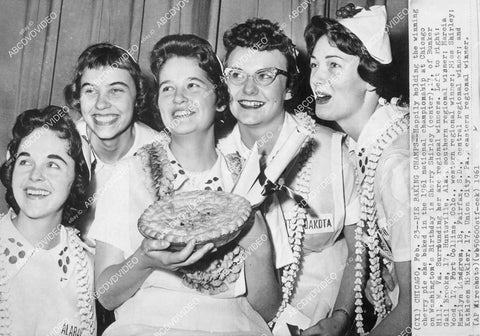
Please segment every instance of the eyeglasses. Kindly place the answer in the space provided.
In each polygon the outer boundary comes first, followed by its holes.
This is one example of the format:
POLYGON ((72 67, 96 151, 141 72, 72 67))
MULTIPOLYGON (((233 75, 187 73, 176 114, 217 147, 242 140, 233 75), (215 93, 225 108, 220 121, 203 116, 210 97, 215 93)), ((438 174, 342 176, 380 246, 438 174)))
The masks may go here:
POLYGON ((227 79, 231 84, 236 85, 241 85, 245 83, 249 77, 252 77, 254 81, 257 85, 263 86, 267 86, 274 82, 278 74, 282 75, 289 76, 288 72, 274 67, 269 68, 260 69, 252 74, 248 74, 243 70, 236 68, 225 68, 224 74, 227 79))

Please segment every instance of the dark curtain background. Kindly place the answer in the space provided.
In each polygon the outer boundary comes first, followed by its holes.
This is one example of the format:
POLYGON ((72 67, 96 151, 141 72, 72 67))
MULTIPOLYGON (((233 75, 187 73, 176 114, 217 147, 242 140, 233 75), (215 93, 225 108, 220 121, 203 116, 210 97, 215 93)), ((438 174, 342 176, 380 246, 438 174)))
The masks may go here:
MULTIPOLYGON (((139 49, 134 55, 145 72, 149 73, 148 57, 153 45, 163 36, 175 33, 193 33, 207 39, 214 47, 220 57, 224 55, 222 40, 223 33, 234 24, 242 22, 251 17, 263 17, 286 25, 286 32, 305 55, 305 44, 303 40, 303 31, 312 15, 334 16, 336 9, 350 1, 363 6, 366 1, 328 0, 142 0, 0 0, 0 40, 2 47, 0 54, 0 161, 3 161, 12 126, 17 115, 26 109, 46 106, 50 104, 64 106, 63 88, 71 80, 76 59, 87 46, 97 42, 108 41, 126 48, 139 49), (45 26, 41 21, 50 16, 51 23, 45 26), (162 19, 166 14, 172 18, 162 25, 162 19), (14 54, 18 42, 23 47, 14 54), (40 31, 35 35, 30 32, 35 28, 40 31), (297 18, 294 11, 298 9, 297 18)), ((408 70, 408 53, 407 20, 403 19, 390 30, 395 58, 404 80, 403 85, 407 88, 408 70)), ((407 0, 386 0, 390 20, 407 7, 407 0)), ((0 186, 0 212, 4 212, 7 208, 3 197, 5 190, 0 186)), ((306 69, 305 63, 300 69, 306 69)), ((301 58, 306 62, 306 57, 301 58)))

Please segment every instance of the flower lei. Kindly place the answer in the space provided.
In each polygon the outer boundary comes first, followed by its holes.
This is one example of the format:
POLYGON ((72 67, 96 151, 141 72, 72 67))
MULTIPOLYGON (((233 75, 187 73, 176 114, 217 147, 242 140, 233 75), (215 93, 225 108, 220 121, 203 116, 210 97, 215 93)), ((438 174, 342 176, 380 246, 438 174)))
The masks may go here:
MULTIPOLYGON (((9 303, 8 305, 9 297, 9 293, 7 285, 7 278, 8 276, 6 271, 5 262, 5 258, 0 257, 0 335, 10 335, 11 333, 10 327, 11 323, 9 311, 9 303)), ((4 250, 2 239, 4 238, 0 236, 0 250, 2 254, 4 250)), ((0 218, 4 216, 0 214, 0 218)))
POLYGON ((89 335, 94 336, 96 333, 94 307, 95 303, 91 291, 92 287, 88 272, 88 258, 84 249, 80 244, 80 240, 78 236, 78 230, 66 226, 67 239, 77 260, 76 277, 78 300, 77 306, 81 314, 81 327, 83 330, 82 335, 89 335))
MULTIPOLYGON (((78 300, 77 306, 81 315, 81 321, 82 335, 94 336, 96 333, 96 321, 94 313, 94 302, 91 293, 91 287, 88 274, 88 263, 86 254, 79 242, 80 240, 77 235, 78 231, 72 228, 66 228, 67 235, 67 239, 74 252, 77 261, 76 270, 77 275, 76 277, 78 300)), ((7 274, 5 264, 5 258, 1 257, 0 260, 0 335, 11 335, 11 322, 9 311, 9 292, 7 282, 7 274)), ((3 246, 2 237, 0 237, 0 251, 4 251, 3 246)), ((4 216, 0 215, 0 218, 4 216)))
MULTIPOLYGON (((374 299, 374 303, 375 313, 382 319, 388 314, 385 304, 384 290, 383 280, 381 276, 381 261, 388 267, 392 262, 385 257, 380 261, 380 246, 379 237, 381 234, 379 231, 374 186, 377 166, 384 150, 387 147, 401 134, 408 131, 409 123, 409 114, 400 117, 393 121, 391 125, 377 138, 375 143, 368 152, 368 160, 365 166, 365 179, 360 184, 357 164, 355 170, 357 185, 359 191, 361 212, 360 219, 355 230, 356 248, 355 285, 354 289, 355 293, 355 301, 356 325, 358 334, 362 335, 366 335, 363 327, 362 288, 362 262, 363 242, 365 242, 368 248, 369 266, 369 274, 372 285, 372 295, 374 299)), ((388 249, 387 245, 381 247, 388 249)), ((364 153, 359 153, 360 157, 364 153)))
MULTIPOLYGON (((183 274, 183 284, 200 292, 214 295, 228 290, 228 283, 233 283, 239 278, 245 258, 244 253, 244 249, 240 246, 231 244, 231 245, 223 247, 209 258, 199 261, 196 265, 180 269, 183 274)), ((168 143, 160 144, 153 143, 142 147, 136 154, 140 159, 147 178, 146 185, 154 196, 158 199, 174 194, 173 182, 175 178, 168 158, 166 149, 163 147, 168 143)), ((239 177, 242 166, 239 155, 226 157, 228 169, 230 170, 234 179, 239 177)))
MULTIPOLYGON (((292 220, 290 220, 288 227, 289 237, 289 241, 292 251, 294 262, 288 265, 283 268, 281 277, 282 287, 282 301, 278 310, 275 316, 267 325, 272 329, 283 311, 284 311, 292 296, 294 291, 302 256, 302 249, 307 221, 307 214, 306 210, 295 203, 292 213, 292 220)), ((299 179, 296 183, 294 191, 306 199, 308 199, 313 157, 313 144, 314 146, 313 135, 315 132, 315 121, 306 112, 295 113, 295 118, 301 126, 305 127, 309 131, 311 135, 304 143, 301 150, 298 166, 301 167, 298 174, 299 179)))

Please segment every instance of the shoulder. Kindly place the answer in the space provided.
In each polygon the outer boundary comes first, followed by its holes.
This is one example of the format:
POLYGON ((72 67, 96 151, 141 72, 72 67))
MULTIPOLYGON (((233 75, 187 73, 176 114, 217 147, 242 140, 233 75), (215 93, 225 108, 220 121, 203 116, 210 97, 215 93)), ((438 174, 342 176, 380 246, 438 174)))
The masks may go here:
POLYGON ((410 166, 410 162, 408 152, 402 151, 398 151, 392 152, 381 158, 377 171, 377 177, 375 182, 376 186, 380 191, 382 199, 387 203, 389 199, 407 205, 409 204, 410 166))
POLYGON ((167 151, 164 145, 157 142, 153 142, 140 148, 131 160, 131 168, 136 172, 139 182, 143 181, 145 186, 151 195, 162 195, 171 191, 171 182, 175 179, 168 156, 167 151))
POLYGON ((0 213, 0 242, 2 237, 6 236, 6 235, 8 228, 8 218, 7 214, 0 213))
POLYGON ((390 128, 387 131, 387 135, 394 138, 388 146, 384 150, 380 159, 379 168, 385 167, 385 169, 392 168, 400 164, 409 162, 410 152, 409 111, 408 113, 408 108, 392 105, 388 105, 383 107, 387 112, 392 121, 390 128))
POLYGON ((410 153, 409 149, 410 147, 410 142, 409 131, 401 133, 397 136, 387 148, 385 148, 382 158, 384 160, 388 160, 393 157, 398 157, 403 158, 408 160, 410 153))
POLYGON ((88 257, 91 258, 94 254, 94 248, 93 248, 89 246, 84 242, 83 242, 79 236, 79 232, 76 228, 70 227, 64 227, 65 231, 66 229, 68 244, 73 249, 77 249, 77 252, 85 252, 88 257))
POLYGON ((168 162, 167 152, 163 144, 156 142, 152 142, 142 145, 137 151, 134 156, 130 158, 126 162, 130 164, 136 164, 139 162, 145 166, 149 166, 156 163, 160 164, 164 164, 168 162))
POLYGON ((154 142, 158 142, 162 143, 171 141, 169 135, 164 131, 159 132, 150 127, 143 123, 137 121, 134 125, 136 133, 136 137, 138 137, 138 142, 137 140, 138 147, 154 142))
POLYGON ((77 130, 81 136, 87 136, 86 131, 87 126, 86 123, 83 118, 79 118, 75 123, 77 130))
POLYGON ((224 154, 220 151, 219 151, 226 163, 227 167, 229 171, 232 175, 234 180, 236 181, 240 175, 243 166, 245 162, 245 159, 241 157, 239 153, 238 152, 232 153, 224 154))
POLYGON ((404 117, 409 115, 409 107, 407 106, 403 106, 397 105, 392 99, 392 103, 384 103, 386 104, 380 106, 375 112, 375 113, 380 112, 380 113, 388 115, 391 119, 396 119, 404 117))
POLYGON ((312 137, 312 141, 314 142, 314 155, 325 157, 340 154, 343 160, 348 160, 348 151, 344 141, 345 134, 335 131, 328 127, 321 125, 316 124, 315 127, 315 132, 312 137))
POLYGON ((223 137, 219 139, 218 140, 217 147, 221 152, 226 154, 231 153, 236 153, 238 149, 236 144, 239 139, 236 139, 238 132, 235 132, 235 129, 223 137))
POLYGON ((292 117, 299 126, 303 127, 308 130, 311 134, 311 141, 313 141, 315 145, 314 148, 315 151, 321 150, 322 151, 331 148, 333 141, 334 137, 337 136, 342 137, 341 134, 328 127, 319 124, 310 116, 306 112, 302 112, 291 115, 292 117))

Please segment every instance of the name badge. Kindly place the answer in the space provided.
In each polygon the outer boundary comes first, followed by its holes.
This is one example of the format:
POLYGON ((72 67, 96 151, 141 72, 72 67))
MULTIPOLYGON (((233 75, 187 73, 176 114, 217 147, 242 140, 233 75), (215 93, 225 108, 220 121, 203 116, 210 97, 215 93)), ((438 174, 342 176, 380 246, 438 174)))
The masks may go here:
POLYGON ((307 215, 307 224, 305 229, 305 233, 308 234, 331 233, 335 231, 334 227, 333 216, 332 214, 318 214, 318 216, 314 217, 307 215))
POLYGON ((63 326, 60 335, 73 336, 80 336, 83 334, 83 330, 81 327, 77 327, 76 325, 69 324, 65 322, 64 321, 63 326))

